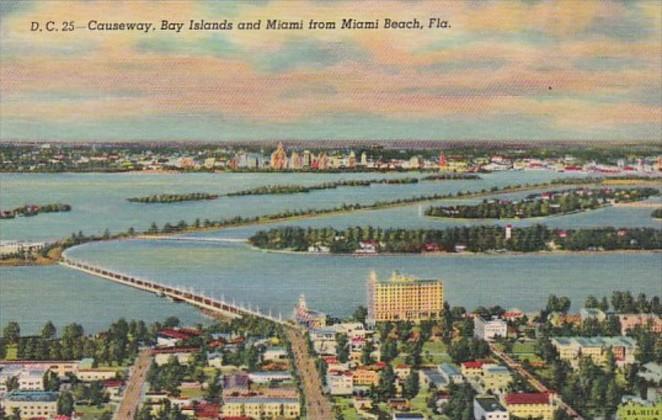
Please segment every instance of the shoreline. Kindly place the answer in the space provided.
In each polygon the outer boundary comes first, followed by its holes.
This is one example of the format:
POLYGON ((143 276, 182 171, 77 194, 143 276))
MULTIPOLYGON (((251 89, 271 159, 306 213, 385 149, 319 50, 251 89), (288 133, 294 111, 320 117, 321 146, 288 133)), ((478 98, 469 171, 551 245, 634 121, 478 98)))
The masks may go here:
POLYGON ((259 252, 290 255, 297 255, 317 257, 343 257, 360 258, 383 257, 405 257, 410 256, 433 257, 440 257, 444 258, 453 257, 512 257, 535 256, 550 256, 571 255, 586 256, 603 255, 626 254, 662 254, 662 249, 652 250, 613 250, 591 251, 584 250, 580 251, 561 250, 553 251, 515 252, 510 251, 502 252, 471 252, 467 251, 463 252, 431 252, 409 253, 395 253, 389 252, 370 254, 338 253, 328 253, 286 250, 279 250, 260 248, 249 244, 247 247, 259 252))
MULTIPOLYGON (((257 220, 229 224, 225 226, 193 227, 189 226, 185 229, 174 232, 161 232, 152 234, 144 232, 136 233, 136 235, 104 239, 95 239, 78 245, 81 245, 109 240, 122 240, 133 239, 138 236, 175 236, 190 233, 216 231, 221 231, 226 229, 265 225, 292 221, 345 215, 356 212, 381 210, 395 208, 416 206, 422 203, 450 200, 454 201, 468 199, 542 189, 555 186, 548 182, 499 190, 497 191, 478 191, 459 196, 455 195, 447 197, 412 197, 412 201, 404 202, 377 204, 373 203, 367 204, 363 207, 354 209, 338 209, 318 212, 307 214, 280 217, 271 219, 259 215, 257 220)), ((58 263, 61 255, 65 248, 58 246, 59 252, 56 257, 49 257, 37 263, 32 261, 28 262, 21 260, 0 260, 0 267, 7 266, 53 265, 58 263)), ((575 184, 565 184, 578 186, 595 185, 601 185, 594 183, 579 182, 575 184)))

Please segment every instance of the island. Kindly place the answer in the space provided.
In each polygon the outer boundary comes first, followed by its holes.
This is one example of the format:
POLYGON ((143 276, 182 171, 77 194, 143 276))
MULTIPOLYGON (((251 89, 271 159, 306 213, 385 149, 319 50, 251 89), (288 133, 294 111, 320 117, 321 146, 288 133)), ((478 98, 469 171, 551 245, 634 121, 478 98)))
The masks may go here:
POLYGON ((177 194, 157 194, 148 196, 127 198, 127 201, 137 203, 143 203, 147 204, 156 203, 172 203, 188 201, 213 200, 218 198, 220 195, 201 192, 193 192, 195 193, 177 194))
POLYGON ((292 185, 288 184, 282 185, 274 184, 233 192, 226 194, 229 196, 264 195, 291 194, 298 193, 307 193, 312 191, 330 189, 335 189, 339 187, 368 187, 373 184, 414 184, 419 182, 418 178, 412 177, 407 177, 403 178, 383 179, 353 180, 342 180, 311 185, 292 185))
POLYGON ((633 202, 643 200, 651 196, 659 194, 659 190, 652 188, 631 188, 623 189, 601 188, 595 189, 580 188, 571 190, 551 191, 527 195, 523 200, 487 199, 475 205, 435 206, 427 209, 425 214, 432 217, 465 218, 471 219, 482 218, 501 219, 516 218, 521 219, 526 218, 568 214, 595 209, 617 203, 633 202))
POLYGON ((651 217, 658 219, 662 219, 662 207, 656 209, 651 213, 651 217))
POLYGON ((455 227, 443 229, 384 229, 370 226, 364 227, 352 227, 342 230, 323 228, 281 227, 255 233, 249 240, 252 245, 261 249, 299 252, 366 255, 385 253, 434 253, 570 251, 649 250, 662 250, 662 230, 651 228, 623 228, 607 227, 563 230, 540 225, 519 228, 483 225, 455 227))
POLYGON ((12 219, 18 216, 23 216, 28 217, 37 215, 41 213, 67 212, 71 210, 71 205, 70 204, 55 203, 53 204, 38 205, 36 204, 27 204, 21 207, 9 210, 0 210, 0 219, 12 219))

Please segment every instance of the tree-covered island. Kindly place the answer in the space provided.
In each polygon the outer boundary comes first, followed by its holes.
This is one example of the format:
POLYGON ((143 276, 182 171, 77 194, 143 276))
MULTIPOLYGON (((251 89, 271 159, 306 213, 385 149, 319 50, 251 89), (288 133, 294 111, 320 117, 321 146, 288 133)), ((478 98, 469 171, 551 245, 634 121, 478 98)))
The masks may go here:
POLYGON ((282 227, 258 232, 248 240, 253 246, 264 249, 303 252, 346 254, 411 253, 442 252, 505 252, 570 251, 648 250, 662 249, 662 230, 651 228, 619 228, 609 227, 566 230, 550 228, 541 224, 528 227, 516 228, 497 226, 467 226, 442 229, 383 229, 370 226, 364 227, 352 227, 342 230, 337 230, 329 227, 323 228, 282 227))
POLYGON ((29 204, 14 209, 6 210, 0 210, 0 219, 11 219, 20 216, 34 216, 41 213, 66 212, 70 211, 72 207, 69 204, 56 203, 52 204, 47 204, 43 205, 29 204))
POLYGON ((193 192, 195 193, 175 194, 156 194, 147 196, 127 198, 127 201, 137 203, 145 203, 149 204, 154 203, 172 203, 188 201, 213 200, 218 198, 220 195, 201 192, 193 192))
POLYGON ((475 205, 435 206, 427 209, 425 214, 434 217, 463 218, 490 218, 494 219, 542 217, 554 215, 561 215, 595 209, 617 203, 631 202, 643 200, 651 196, 659 194, 659 190, 652 188, 599 188, 595 189, 579 188, 569 190, 553 191, 531 194, 519 201, 513 200, 487 199, 475 205))

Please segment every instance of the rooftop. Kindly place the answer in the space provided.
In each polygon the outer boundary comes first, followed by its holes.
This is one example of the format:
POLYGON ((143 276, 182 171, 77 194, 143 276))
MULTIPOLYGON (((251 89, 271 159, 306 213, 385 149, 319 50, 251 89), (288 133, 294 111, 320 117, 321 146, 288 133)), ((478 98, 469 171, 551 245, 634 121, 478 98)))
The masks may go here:
POLYGON ((530 405, 549 404, 551 399, 550 394, 546 393, 513 393, 506 395, 505 400, 507 405, 530 405))
POLYGON ((58 393, 54 392, 36 391, 13 391, 5 395, 5 400, 16 401, 39 402, 53 402, 57 401, 58 397, 58 393))
POLYGON ((499 402, 496 397, 492 396, 476 396, 475 400, 485 412, 489 412, 500 411, 505 412, 506 410, 499 402))

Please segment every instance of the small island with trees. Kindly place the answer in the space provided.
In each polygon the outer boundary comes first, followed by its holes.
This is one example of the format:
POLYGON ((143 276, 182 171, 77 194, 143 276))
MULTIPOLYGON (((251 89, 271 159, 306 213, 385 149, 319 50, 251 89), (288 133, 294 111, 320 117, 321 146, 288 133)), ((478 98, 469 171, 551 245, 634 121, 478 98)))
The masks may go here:
POLYGON ((516 218, 521 219, 526 218, 568 214, 595 209, 617 203, 631 202, 644 200, 651 196, 659 194, 659 190, 652 188, 631 188, 623 189, 601 188, 595 189, 579 188, 570 190, 552 191, 529 195, 520 201, 510 200, 487 199, 476 205, 437 206, 428 208, 424 214, 432 217, 465 218, 471 219, 480 218, 501 219, 516 218))
POLYGON ((552 228, 542 225, 518 228, 482 225, 457 227, 442 229, 383 229, 370 226, 364 227, 352 227, 342 230, 323 228, 282 227, 258 232, 248 240, 252 245, 262 249, 302 252, 344 254, 443 253, 474 252, 478 253, 560 251, 658 250, 662 248, 662 230, 651 228, 620 228, 608 227, 565 230, 552 228))
POLYGON ((233 192, 226 194, 229 196, 264 195, 286 194, 305 193, 318 190, 335 189, 341 187, 368 187, 373 184, 414 184, 419 182, 418 178, 412 177, 406 177, 404 178, 382 179, 354 180, 342 180, 306 186, 307 185, 278 185, 278 184, 262 186, 250 189, 233 192))
POLYGON ((662 207, 656 209, 652 212, 651 217, 658 219, 662 219, 662 207))
POLYGON ((127 198, 127 201, 137 203, 144 203, 148 204, 155 203, 174 203, 178 202, 191 201, 212 200, 217 199, 220 195, 201 192, 192 192, 194 193, 176 194, 156 194, 148 196, 127 198))
POLYGON ((20 216, 30 217, 43 213, 66 212, 71 211, 71 205, 59 203, 52 204, 39 205, 33 204, 27 204, 21 207, 9 210, 0 210, 0 219, 11 219, 20 216))

